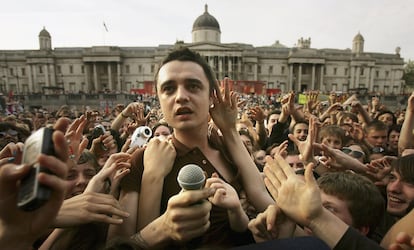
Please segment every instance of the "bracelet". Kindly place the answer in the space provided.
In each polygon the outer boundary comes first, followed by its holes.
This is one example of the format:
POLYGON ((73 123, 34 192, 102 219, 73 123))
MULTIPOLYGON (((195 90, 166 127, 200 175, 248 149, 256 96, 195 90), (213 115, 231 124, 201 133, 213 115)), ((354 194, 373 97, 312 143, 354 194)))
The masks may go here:
POLYGON ((131 239, 142 249, 148 249, 150 248, 148 244, 142 237, 140 232, 137 233, 130 237, 132 238, 131 239))
POLYGON ((121 111, 121 116, 124 118, 128 118, 129 116, 124 115, 123 111, 122 113, 121 111))

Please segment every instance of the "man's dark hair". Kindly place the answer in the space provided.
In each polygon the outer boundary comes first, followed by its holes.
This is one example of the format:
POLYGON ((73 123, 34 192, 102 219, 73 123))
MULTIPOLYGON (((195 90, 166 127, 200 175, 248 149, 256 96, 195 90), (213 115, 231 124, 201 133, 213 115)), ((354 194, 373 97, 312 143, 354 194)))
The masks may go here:
POLYGON ((385 202, 380 192, 373 182, 368 179, 367 178, 357 174, 346 172, 333 172, 322 175, 317 181, 320 189, 326 194, 337 197, 342 200, 346 201, 349 211, 353 221, 353 227, 357 229, 364 226, 369 226, 369 232, 373 231, 379 222, 378 218, 381 218, 385 209, 385 202))
POLYGON ((409 183, 414 184, 414 154, 409 154, 409 155, 398 157, 398 159, 392 162, 392 170, 394 170, 398 173, 399 173, 402 179, 403 180, 409 183))
POLYGON ((155 86, 157 89, 157 83, 159 71, 163 65, 175 60, 180 61, 188 61, 193 62, 201 66, 209 82, 209 89, 210 93, 212 93, 214 89, 215 83, 216 82, 215 75, 213 71, 207 62, 200 54, 185 47, 182 47, 171 52, 166 56, 160 64, 157 71, 155 75, 155 86))
POLYGON ((384 123, 381 121, 377 120, 373 120, 365 126, 365 133, 367 133, 371 130, 380 131, 387 131, 388 133, 388 126, 384 123))

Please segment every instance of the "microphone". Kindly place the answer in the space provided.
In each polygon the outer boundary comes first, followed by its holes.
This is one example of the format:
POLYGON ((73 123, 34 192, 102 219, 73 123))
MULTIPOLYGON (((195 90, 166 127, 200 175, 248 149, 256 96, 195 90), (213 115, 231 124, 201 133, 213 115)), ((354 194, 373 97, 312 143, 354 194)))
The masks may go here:
POLYGON ((177 179, 179 186, 184 190, 182 191, 189 190, 198 190, 202 189, 204 185, 205 179, 204 171, 197 165, 193 164, 188 164, 181 168, 178 174, 177 179))

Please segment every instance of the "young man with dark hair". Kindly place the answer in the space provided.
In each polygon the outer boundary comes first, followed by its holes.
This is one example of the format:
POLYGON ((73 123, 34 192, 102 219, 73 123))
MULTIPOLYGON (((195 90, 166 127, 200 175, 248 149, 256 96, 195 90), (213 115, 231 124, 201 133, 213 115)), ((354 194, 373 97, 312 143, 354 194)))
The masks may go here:
POLYGON ((162 62, 156 75, 156 89, 165 121, 174 129, 172 140, 159 142, 158 153, 144 149, 133 152, 131 164, 131 173, 122 179, 120 202, 131 215, 120 227, 110 229, 109 238, 115 235, 131 236, 139 243, 148 248, 164 246, 178 248, 193 248, 209 246, 228 247, 248 243, 251 238, 231 230, 230 219, 235 214, 229 214, 226 209, 210 204, 206 199, 215 193, 216 189, 188 190, 182 193, 177 181, 177 176, 180 169, 187 164, 197 164, 210 176, 216 173, 239 192, 244 189, 250 202, 258 211, 262 211, 273 201, 266 191, 262 178, 236 130, 237 98, 228 88, 228 81, 225 80, 224 97, 220 92, 212 71, 203 57, 186 48, 171 52, 162 62), (221 138, 216 129, 208 123, 210 116, 214 121, 214 125, 220 128, 221 138))
POLYGON ((348 172, 334 172, 324 174, 317 180, 321 193, 322 200, 324 207, 328 209, 346 223, 352 226, 362 234, 367 236, 374 231, 379 222, 378 218, 381 218, 385 209, 385 202, 378 188, 368 179, 360 175, 348 172))

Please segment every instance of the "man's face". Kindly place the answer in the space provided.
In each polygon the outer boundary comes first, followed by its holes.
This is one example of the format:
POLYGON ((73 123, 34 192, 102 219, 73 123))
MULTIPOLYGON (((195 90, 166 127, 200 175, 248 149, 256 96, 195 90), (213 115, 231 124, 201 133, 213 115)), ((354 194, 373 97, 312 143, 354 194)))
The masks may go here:
POLYGON ((378 118, 378 120, 383 122, 384 123, 388 126, 394 125, 393 124, 393 117, 392 115, 388 113, 385 113, 381 115, 378 118))
POLYGON ((266 152, 263 150, 259 150, 254 153, 254 159, 255 163, 261 165, 259 166, 264 166, 266 162, 265 160, 266 152))
POLYGON ((414 200, 414 183, 410 183, 403 179, 399 173, 395 171, 392 171, 389 177, 389 182, 387 186, 387 212, 393 215, 398 216, 403 216, 408 212, 406 211, 409 206, 410 202, 414 200))
POLYGON ((304 163, 300 160, 299 155, 287 155, 285 159, 287 163, 291 166, 294 171, 302 169, 304 169, 304 163))
POLYGON ((253 152, 253 144, 249 137, 245 135, 240 135, 242 141, 249 152, 251 155, 253 152))
POLYGON ((192 129, 200 129, 200 126, 206 126, 209 118, 209 107, 211 103, 210 97, 209 84, 208 80, 201 66, 193 62, 187 61, 179 61, 175 60, 167 63, 160 68, 157 83, 157 93, 164 118, 176 131, 192 129))
POLYGON ((297 124, 294 128, 293 134, 297 139, 301 141, 305 141, 308 134, 308 125, 304 123, 299 123, 301 124, 297 124))
POLYGON ((324 193, 321 189, 321 194, 322 204, 324 207, 335 215, 348 225, 352 226, 353 224, 353 220, 349 210, 348 205, 346 201, 342 200, 335 196, 324 193))
POLYGON ((271 133, 273 126, 273 125, 277 123, 280 115, 278 114, 272 114, 272 116, 271 114, 267 123, 267 128, 269 132, 269 134, 271 133))
POLYGON ((69 171, 68 175, 66 179, 73 184, 69 190, 67 191, 66 198, 70 198, 74 196, 78 195, 84 192, 85 189, 89 182, 92 178, 97 172, 95 168, 88 162, 84 162, 86 163, 78 164, 71 169, 69 171))
POLYGON ((341 149, 342 147, 342 141, 339 137, 331 135, 329 135, 323 138, 322 139, 321 143, 331 148, 337 149, 341 149))
POLYGON ((393 130, 393 131, 390 132, 388 140, 389 147, 394 150, 398 149, 398 142, 400 134, 399 132, 393 130))
POLYGON ((367 142, 374 147, 381 147, 385 148, 387 140, 387 131, 385 130, 380 130, 370 129, 367 133, 366 138, 367 142))

